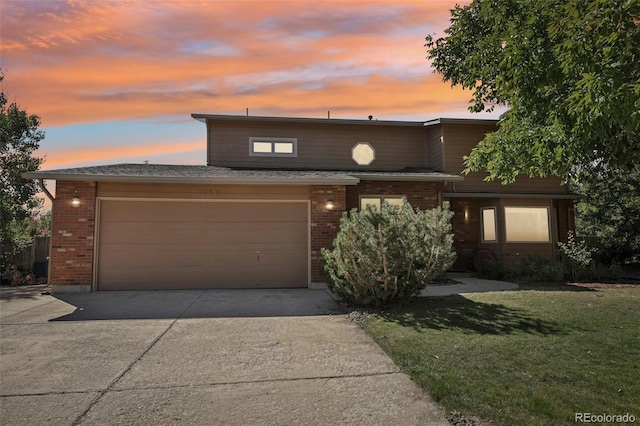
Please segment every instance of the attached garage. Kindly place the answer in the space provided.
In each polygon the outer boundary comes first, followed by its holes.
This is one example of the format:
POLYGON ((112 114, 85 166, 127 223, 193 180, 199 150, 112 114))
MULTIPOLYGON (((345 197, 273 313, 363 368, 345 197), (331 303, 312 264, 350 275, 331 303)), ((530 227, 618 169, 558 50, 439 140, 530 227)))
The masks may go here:
POLYGON ((95 281, 99 290, 195 289, 232 288, 278 288, 309 287, 309 202, 303 201, 260 200, 256 201, 220 200, 98 199, 97 250, 95 264, 95 281))

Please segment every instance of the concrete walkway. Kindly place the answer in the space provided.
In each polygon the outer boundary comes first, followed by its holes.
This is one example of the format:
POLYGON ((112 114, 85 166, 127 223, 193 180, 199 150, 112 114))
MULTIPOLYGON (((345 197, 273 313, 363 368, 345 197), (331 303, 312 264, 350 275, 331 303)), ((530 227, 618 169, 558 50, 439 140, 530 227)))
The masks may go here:
POLYGON ((422 297, 438 296, 445 296, 457 294, 498 291, 513 290, 517 289, 519 286, 513 283, 507 282, 481 279, 473 277, 472 274, 464 273, 447 273, 446 277, 460 283, 458 284, 436 285, 430 285, 420 293, 422 297))
POLYGON ((266 290, 127 292, 107 292, 58 296, 40 295, 42 288, 2 291, 0 302, 0 417, 2 425, 105 425, 156 424, 160 425, 339 424, 448 425, 443 413, 389 358, 358 326, 348 321, 338 305, 322 290, 266 290))

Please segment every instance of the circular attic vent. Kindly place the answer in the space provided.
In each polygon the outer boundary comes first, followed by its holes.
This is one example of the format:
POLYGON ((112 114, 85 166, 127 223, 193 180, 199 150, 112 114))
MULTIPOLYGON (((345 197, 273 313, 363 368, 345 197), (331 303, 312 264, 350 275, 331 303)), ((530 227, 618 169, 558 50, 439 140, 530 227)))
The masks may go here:
POLYGON ((375 159, 375 150, 370 144, 365 142, 361 142, 356 144, 352 149, 352 157, 355 162, 359 165, 366 166, 370 165, 375 159))

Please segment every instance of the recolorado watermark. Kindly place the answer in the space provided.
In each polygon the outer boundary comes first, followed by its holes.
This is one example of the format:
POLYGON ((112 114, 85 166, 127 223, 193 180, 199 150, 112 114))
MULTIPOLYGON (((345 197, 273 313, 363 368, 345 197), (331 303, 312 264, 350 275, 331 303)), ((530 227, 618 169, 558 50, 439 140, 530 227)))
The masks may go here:
POLYGON ((582 413, 574 413, 574 422, 579 423, 635 423, 636 419, 634 415, 628 413, 622 414, 612 414, 604 413, 600 414, 584 412, 582 413))

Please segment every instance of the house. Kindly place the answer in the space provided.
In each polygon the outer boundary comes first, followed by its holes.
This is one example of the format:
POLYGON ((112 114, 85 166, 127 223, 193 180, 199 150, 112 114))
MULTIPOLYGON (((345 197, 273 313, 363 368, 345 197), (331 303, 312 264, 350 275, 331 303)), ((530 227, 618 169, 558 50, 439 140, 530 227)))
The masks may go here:
POLYGON ((28 178, 57 181, 53 212, 50 282, 54 292, 143 289, 315 287, 325 282, 321 248, 330 246, 338 230, 342 212, 371 203, 400 203, 406 199, 416 208, 429 209, 448 201, 454 214, 455 248, 459 256, 455 268, 470 269, 477 251, 486 250, 507 260, 534 253, 550 258, 555 255, 557 244, 573 226, 573 194, 556 178, 535 179, 522 177, 511 185, 483 181, 485 173, 462 174, 464 158, 486 133, 496 130, 496 120, 440 119, 423 122, 267 117, 195 114, 191 116, 207 126, 207 166, 123 164, 32 172, 23 175, 28 178))

